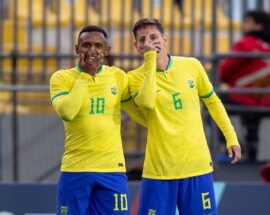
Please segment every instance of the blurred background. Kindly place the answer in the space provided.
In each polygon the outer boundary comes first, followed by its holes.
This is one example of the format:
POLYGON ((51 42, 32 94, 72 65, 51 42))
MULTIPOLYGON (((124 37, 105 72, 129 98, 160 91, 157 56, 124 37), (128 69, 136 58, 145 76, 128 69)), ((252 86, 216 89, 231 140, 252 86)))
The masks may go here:
MULTIPOLYGON (((229 57, 250 59, 259 57, 269 61, 270 52, 258 53, 231 53, 231 46, 242 37, 242 23, 243 15, 246 11, 257 9, 270 12, 270 0, 93 0, 0 0, 0 181, 4 185, 15 182, 32 184, 49 183, 54 186, 58 179, 60 164, 64 146, 64 134, 62 122, 52 110, 48 88, 50 76, 58 69, 75 67, 77 60, 74 49, 79 30, 85 25, 99 25, 107 30, 111 47, 111 54, 107 59, 107 64, 117 66, 127 71, 135 68, 141 64, 142 60, 133 46, 132 28, 135 21, 142 17, 152 17, 160 19, 164 25, 168 39, 167 44, 168 51, 171 55, 192 56, 199 58, 204 65, 215 88, 221 98, 234 94, 245 94, 268 95, 270 91, 268 87, 255 87, 251 89, 233 88, 224 87, 218 75, 220 62, 229 57)), ((237 105, 226 105, 227 110, 234 125, 243 149, 243 160, 236 166, 230 166, 229 161, 226 156, 225 143, 218 130, 205 108, 202 108, 206 134, 216 170, 214 174, 215 181, 259 184, 265 183, 259 173, 261 167, 270 160, 270 111, 269 107, 237 105), (255 157, 251 158, 248 152, 248 142, 246 126, 241 119, 242 113, 261 117, 260 123, 257 129, 258 139, 255 145, 257 152, 255 157)), ((146 130, 133 122, 123 113, 122 135, 127 165, 127 172, 130 180, 140 180, 146 142, 146 130)), ((0 188, 0 193, 12 191, 5 187, 0 188)), ((0 211, 5 209, 5 205, 0 201, 0 211)), ((233 214, 227 211, 226 215, 233 214)), ((253 124, 252 120, 247 123, 253 124)))

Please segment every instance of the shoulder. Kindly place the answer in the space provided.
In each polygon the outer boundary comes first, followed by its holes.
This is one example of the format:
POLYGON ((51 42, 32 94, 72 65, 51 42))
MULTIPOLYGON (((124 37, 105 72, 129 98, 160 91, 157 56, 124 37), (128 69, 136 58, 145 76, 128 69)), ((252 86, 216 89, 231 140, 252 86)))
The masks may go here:
POLYGON ((196 67, 201 65, 201 63, 198 59, 194 57, 190 57, 176 56, 172 56, 174 65, 175 66, 178 68, 188 67, 189 69, 192 68, 196 67))
POLYGON ((65 78, 67 75, 67 70, 59 70, 55 72, 54 72, 51 77, 50 80, 50 82, 65 78))
POLYGON ((72 73, 73 69, 60 69, 62 70, 58 70, 52 74, 51 79, 54 78, 59 78, 63 77, 61 78, 69 77, 72 73))
POLYGON ((113 73, 121 75, 125 75, 126 73, 126 72, 118 67, 114 66, 109 67, 111 66, 104 66, 109 69, 113 72, 113 73))
POLYGON ((130 71, 126 74, 128 74, 128 77, 138 77, 143 76, 144 72, 143 65, 135 69, 130 71))
POLYGON ((57 84, 61 83, 65 84, 63 83, 68 83, 74 81, 76 74, 76 72, 74 68, 70 69, 65 69, 59 70, 53 73, 50 79, 50 83, 52 84, 57 83, 57 84))
POLYGON ((124 79, 126 76, 126 72, 123 70, 115 66, 105 66, 105 67, 110 73, 112 75, 117 79, 124 79))

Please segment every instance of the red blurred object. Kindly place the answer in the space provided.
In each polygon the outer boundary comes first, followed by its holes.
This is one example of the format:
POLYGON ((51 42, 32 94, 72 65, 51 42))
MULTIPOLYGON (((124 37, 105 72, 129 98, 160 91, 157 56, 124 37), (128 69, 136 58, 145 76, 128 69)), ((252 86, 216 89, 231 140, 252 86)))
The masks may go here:
POLYGON ((261 179, 262 179, 262 181, 269 183, 270 183, 270 162, 261 166, 259 171, 261 179))

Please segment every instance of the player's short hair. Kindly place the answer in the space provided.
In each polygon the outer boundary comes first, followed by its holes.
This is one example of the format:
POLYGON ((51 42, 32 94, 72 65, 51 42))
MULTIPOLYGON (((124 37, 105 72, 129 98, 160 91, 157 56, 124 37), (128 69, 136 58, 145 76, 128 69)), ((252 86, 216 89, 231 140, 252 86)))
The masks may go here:
POLYGON ((82 34, 86 32, 99 32, 103 34, 106 39, 107 39, 107 35, 106 31, 102 28, 97 26, 86 26, 82 28, 79 34, 79 38, 78 36, 79 39, 81 35, 82 34))
POLYGON ((270 24, 270 15, 264 11, 260 10, 249 10, 251 11, 247 11, 244 15, 244 18, 251 18, 253 19, 255 23, 260 24, 262 24, 264 26, 264 30, 265 29, 269 28, 270 24))
POLYGON ((141 18, 143 19, 139 19, 135 24, 133 28, 133 33, 135 38, 136 38, 136 34, 139 29, 144 28, 151 25, 156 26, 158 30, 159 30, 161 34, 164 34, 164 28, 160 21, 158 19, 150 18, 141 18))

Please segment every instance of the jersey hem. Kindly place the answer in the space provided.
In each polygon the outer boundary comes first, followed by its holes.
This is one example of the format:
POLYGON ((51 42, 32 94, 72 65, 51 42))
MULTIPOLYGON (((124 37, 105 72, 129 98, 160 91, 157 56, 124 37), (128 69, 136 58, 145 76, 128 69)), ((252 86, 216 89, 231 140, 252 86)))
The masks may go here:
POLYGON ((126 169, 122 170, 116 169, 101 169, 103 170, 97 169, 75 169, 77 170, 71 169, 67 169, 63 168, 62 170, 62 167, 60 171, 63 172, 102 172, 100 173, 105 172, 103 173, 112 172, 126 172, 126 169))
POLYGON ((165 180, 182 179, 187 178, 194 177, 206 174, 213 172, 213 169, 211 169, 207 170, 198 172, 185 175, 169 176, 153 176, 145 174, 141 177, 150 179, 165 180))

